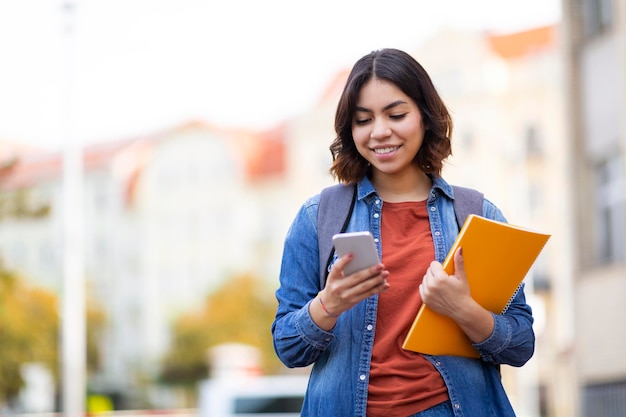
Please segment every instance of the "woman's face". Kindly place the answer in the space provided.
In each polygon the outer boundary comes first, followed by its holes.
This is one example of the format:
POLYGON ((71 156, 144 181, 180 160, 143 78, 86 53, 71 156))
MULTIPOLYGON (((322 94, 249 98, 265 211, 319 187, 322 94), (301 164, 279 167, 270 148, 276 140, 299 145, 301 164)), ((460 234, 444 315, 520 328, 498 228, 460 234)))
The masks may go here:
POLYGON ((373 169, 389 175, 401 174, 417 169, 412 161, 422 145, 425 130, 423 124, 420 110, 412 99, 406 95, 393 83, 373 78, 364 85, 359 93, 355 112, 352 123, 352 134, 357 150, 371 165, 373 169))

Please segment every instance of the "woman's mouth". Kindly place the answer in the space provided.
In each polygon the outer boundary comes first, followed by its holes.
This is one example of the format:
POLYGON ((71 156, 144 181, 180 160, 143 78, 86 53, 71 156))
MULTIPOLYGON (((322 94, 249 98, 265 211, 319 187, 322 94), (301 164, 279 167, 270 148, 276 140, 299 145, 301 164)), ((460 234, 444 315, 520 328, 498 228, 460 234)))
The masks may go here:
POLYGON ((391 147, 375 148, 373 149, 374 153, 378 154, 379 155, 383 155, 391 153, 397 150, 401 146, 389 146, 391 147))

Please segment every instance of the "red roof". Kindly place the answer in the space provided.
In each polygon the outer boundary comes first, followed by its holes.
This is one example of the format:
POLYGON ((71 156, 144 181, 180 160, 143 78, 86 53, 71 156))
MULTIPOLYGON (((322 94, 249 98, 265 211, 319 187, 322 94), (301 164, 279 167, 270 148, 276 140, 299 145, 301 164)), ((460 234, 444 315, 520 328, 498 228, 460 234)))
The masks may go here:
POLYGON ((540 27, 524 31, 503 35, 487 35, 487 39, 494 51, 506 59, 518 58, 528 54, 547 49, 555 46, 557 37, 557 26, 553 25, 550 26, 540 27))
POLYGON ((321 96, 319 102, 324 103, 331 100, 335 100, 340 95, 344 88, 350 72, 352 70, 349 68, 345 68, 336 73, 327 86, 321 96))
MULTIPOLYGON (((131 171, 125 173, 125 178, 129 183, 128 191, 132 194, 135 183, 151 151, 161 140, 165 140, 175 134, 191 129, 204 129, 218 134, 237 148, 233 156, 243 155, 247 178, 254 182, 268 176, 283 175, 286 167, 285 159, 286 155, 285 149, 284 130, 282 126, 262 132, 220 128, 200 121, 191 121, 175 127, 149 135, 112 142, 107 142, 87 146, 83 149, 84 157, 83 161, 85 172, 109 168, 116 157, 125 152, 133 164, 131 171)), ((53 179, 59 179, 62 174, 63 152, 30 152, 13 155, 0 153, 0 189, 12 189, 28 187, 53 179)))

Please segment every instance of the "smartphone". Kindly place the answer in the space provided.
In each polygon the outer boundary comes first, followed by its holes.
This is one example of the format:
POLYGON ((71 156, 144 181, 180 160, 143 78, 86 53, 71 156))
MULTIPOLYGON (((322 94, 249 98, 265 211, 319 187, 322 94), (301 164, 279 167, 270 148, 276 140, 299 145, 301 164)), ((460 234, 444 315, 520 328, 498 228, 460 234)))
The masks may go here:
POLYGON ((344 268, 344 273, 346 276, 362 269, 370 267, 380 262, 377 250, 372 235, 368 230, 361 232, 340 233, 333 236, 333 243, 338 256, 342 256, 349 253, 353 253, 354 257, 344 268))

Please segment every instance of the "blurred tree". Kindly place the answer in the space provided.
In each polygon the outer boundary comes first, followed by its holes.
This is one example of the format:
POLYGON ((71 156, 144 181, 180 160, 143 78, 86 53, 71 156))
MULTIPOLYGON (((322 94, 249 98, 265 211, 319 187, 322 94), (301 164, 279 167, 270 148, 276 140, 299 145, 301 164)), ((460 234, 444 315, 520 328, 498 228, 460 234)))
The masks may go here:
POLYGON ((243 343, 259 348, 263 362, 261 366, 267 372, 273 372, 279 365, 273 347, 270 329, 276 310, 276 303, 273 292, 263 280, 250 275, 242 275, 228 281, 215 292, 208 296, 206 302, 200 310, 182 316, 173 325, 172 347, 164 359, 161 377, 162 382, 173 384, 192 384, 208 376, 208 363, 207 352, 208 348, 225 343, 243 343))
MULTIPOLYGON (((14 218, 42 218, 48 216, 51 210, 51 204, 48 198, 42 198, 37 192, 36 188, 20 187, 14 189, 10 188, 8 189, 0 188, 0 219, 13 217, 14 218)), ((20 163, 19 157, 13 155, 4 159, 0 159, 0 185, 6 182, 7 178, 9 178, 14 170, 20 163)))
POLYGON ((27 287, 16 273, 6 270, 0 259, 0 350, 1 354, 0 367, 0 403, 8 402, 16 396, 23 385, 23 381, 20 373, 21 365, 30 362, 38 362, 44 364, 54 375, 58 375, 58 312, 56 296, 42 289, 27 287))
MULTIPOLYGON (((24 279, 14 272, 6 269, 0 257, 0 404, 9 402, 16 397, 24 383, 20 373, 21 367, 24 363, 35 362, 44 364, 52 373, 58 384, 59 366, 59 314, 57 296, 45 290, 26 285, 24 279)), ((88 369, 93 372, 99 368, 100 360, 98 337, 105 322, 105 317, 101 310, 89 300, 87 306, 87 353, 88 369)))
POLYGON ((21 188, 16 190, 0 190, 0 219, 7 218, 43 218, 49 215, 51 211, 51 206, 49 202, 40 202, 36 199, 34 190, 25 188, 21 188))
POLYGON ((97 372, 101 366, 101 353, 100 346, 101 342, 100 338, 106 324, 107 320, 106 316, 104 312, 91 296, 88 296, 86 307, 86 339, 86 347, 87 369, 88 372, 97 372))
MULTIPOLYGON (((26 286, 23 279, 14 272, 6 269, 0 256, 0 405, 15 399, 24 383, 20 372, 23 364, 30 362, 38 362, 44 364, 52 373, 58 384, 59 366, 59 313, 56 296, 42 289, 26 286)), ((49 215, 51 207, 48 202, 43 203, 34 198, 35 191, 27 188, 19 188, 15 190, 0 189, 0 220, 6 217, 29 218, 41 218, 49 215)), ((98 337, 105 323, 105 317, 101 310, 97 308, 88 299, 87 308, 87 368, 91 371, 98 370, 100 363, 98 337)), ((0 186, 18 163, 18 158, 10 158, 0 161, 0 186)))

